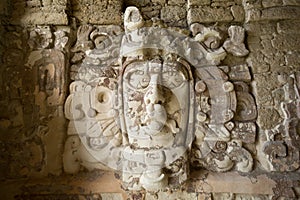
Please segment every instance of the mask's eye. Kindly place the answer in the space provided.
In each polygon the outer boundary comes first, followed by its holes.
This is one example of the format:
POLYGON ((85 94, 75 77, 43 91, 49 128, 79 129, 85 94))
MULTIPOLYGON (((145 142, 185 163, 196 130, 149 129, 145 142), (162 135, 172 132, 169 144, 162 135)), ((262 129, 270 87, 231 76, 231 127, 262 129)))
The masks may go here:
POLYGON ((164 86, 171 89, 176 88, 182 85, 187 79, 183 70, 181 67, 177 67, 176 65, 171 65, 165 64, 164 67, 162 75, 162 82, 164 86))
POLYGON ((126 80, 130 88, 131 87, 133 89, 143 89, 147 88, 150 82, 150 78, 148 74, 144 71, 140 70, 136 70, 132 72, 127 73, 126 80))

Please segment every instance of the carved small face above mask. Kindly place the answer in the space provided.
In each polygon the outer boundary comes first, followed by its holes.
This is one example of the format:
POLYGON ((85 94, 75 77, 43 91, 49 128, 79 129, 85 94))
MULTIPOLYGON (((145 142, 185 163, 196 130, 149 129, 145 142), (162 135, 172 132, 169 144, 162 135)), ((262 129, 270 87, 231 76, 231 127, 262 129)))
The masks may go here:
POLYGON ((186 125, 188 120, 189 106, 189 77, 186 67, 180 63, 173 61, 150 60, 152 61, 136 61, 129 64, 125 67, 122 82, 123 80, 123 99, 125 122, 130 144, 139 148, 158 148, 172 146, 180 141, 177 141, 178 135, 186 130, 186 125))

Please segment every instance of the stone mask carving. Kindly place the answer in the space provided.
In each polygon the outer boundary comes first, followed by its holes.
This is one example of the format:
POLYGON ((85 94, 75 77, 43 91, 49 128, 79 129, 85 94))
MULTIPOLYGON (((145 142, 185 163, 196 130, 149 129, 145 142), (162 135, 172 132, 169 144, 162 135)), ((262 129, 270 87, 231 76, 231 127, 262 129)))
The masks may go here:
MULTIPOLYGON (((191 80, 190 71, 184 64, 170 58, 161 58, 157 57, 150 60, 133 60, 123 65, 122 84, 122 91, 125 125, 128 136, 129 147, 125 148, 124 154, 133 154, 127 158, 129 163, 137 159, 139 163, 146 166, 140 170, 140 181, 145 189, 156 189, 166 186, 166 177, 162 170, 165 167, 169 167, 177 160, 179 160, 186 156, 186 148, 187 128, 190 111, 190 85, 191 80)), ((132 173, 136 173, 140 169, 133 168, 128 164, 123 171, 128 171, 129 177, 132 173)))
POLYGON ((173 137, 173 135, 185 133, 189 110, 189 74, 182 64, 174 62, 162 61, 158 59, 156 60, 132 62, 125 67, 122 81, 123 91, 124 116, 126 123, 126 128, 128 133, 129 141, 133 146, 137 146, 142 148, 163 147, 169 147, 175 144, 173 137))
MULTIPOLYGON (((249 72, 246 66, 235 66, 227 76, 225 70, 216 66, 226 57, 226 51, 221 45, 214 45, 211 50, 206 44, 207 35, 218 36, 219 41, 221 36, 213 29, 206 29, 203 33, 192 30, 195 39, 184 34, 177 29, 166 29, 154 22, 148 22, 144 21, 138 9, 134 7, 127 7, 124 16, 124 22, 125 34, 120 34, 120 27, 116 26, 96 27, 82 26, 78 34, 78 40, 73 48, 75 54, 73 60, 77 60, 84 55, 84 59, 74 76, 75 81, 70 85, 70 95, 65 104, 66 117, 70 120, 68 130, 69 137, 66 142, 64 156, 64 168, 67 173, 76 173, 83 167, 90 169, 105 169, 110 168, 121 171, 122 179, 125 188, 132 190, 139 190, 144 189, 153 191, 178 185, 186 180, 188 176, 190 162, 215 171, 224 171, 235 168, 239 171, 246 172, 251 170, 253 161, 251 155, 242 145, 242 141, 253 142, 253 132, 255 137, 255 124, 248 121, 256 118, 255 106, 252 96, 248 94, 247 85, 242 81, 249 81, 249 72), (242 103, 243 109, 252 111, 250 116, 241 111, 237 112, 237 105, 246 101, 252 103, 248 107, 242 103), (241 85, 245 88, 236 93, 234 88, 241 85), (239 134, 247 129, 251 130, 244 134, 239 134), (83 49, 81 44, 90 44, 83 49), (241 97, 237 99, 238 92, 241 97)), ((242 31, 238 28, 231 28, 232 35, 235 30, 242 31)), ((230 43, 226 42, 226 48, 230 48, 230 43)))

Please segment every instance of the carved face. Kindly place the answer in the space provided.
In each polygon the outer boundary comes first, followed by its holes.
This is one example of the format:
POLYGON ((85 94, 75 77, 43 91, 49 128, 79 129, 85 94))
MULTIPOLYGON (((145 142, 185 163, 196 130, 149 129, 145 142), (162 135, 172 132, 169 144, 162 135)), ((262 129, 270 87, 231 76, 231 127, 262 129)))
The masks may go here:
POLYGON ((139 148, 149 148, 153 147, 158 148, 171 146, 175 144, 180 145, 184 139, 179 136, 185 137, 183 133, 186 129, 188 120, 189 106, 189 78, 187 70, 182 64, 172 61, 173 62, 167 61, 153 60, 151 61, 136 61, 126 66, 123 76, 123 101, 125 122, 130 144, 139 148))

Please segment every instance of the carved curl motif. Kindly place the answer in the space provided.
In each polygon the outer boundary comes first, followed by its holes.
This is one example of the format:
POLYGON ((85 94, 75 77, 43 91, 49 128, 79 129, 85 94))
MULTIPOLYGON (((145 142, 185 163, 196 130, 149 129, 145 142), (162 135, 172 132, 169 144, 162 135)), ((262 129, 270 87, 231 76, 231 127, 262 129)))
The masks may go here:
POLYGON ((267 169, 271 171, 294 171, 298 169, 300 165, 299 149, 300 143, 299 134, 300 120, 300 100, 298 79, 299 74, 285 75, 287 74, 281 74, 277 76, 281 84, 281 88, 279 88, 277 92, 282 92, 284 95, 284 100, 280 103, 280 107, 284 118, 282 123, 271 129, 265 131, 266 139, 262 144, 263 156, 267 157, 267 163, 263 166, 267 169))
MULTIPOLYGON (((255 139, 255 124, 251 121, 256 119, 256 109, 253 98, 249 93, 247 82, 251 80, 247 66, 233 66, 226 75, 224 68, 216 66, 226 57, 226 51, 220 43, 221 37, 217 31, 194 24, 191 28, 195 38, 190 38, 178 29, 166 29, 158 26, 155 22, 143 20, 138 9, 134 7, 127 7, 124 17, 124 23, 125 33, 121 34, 121 29, 117 26, 102 26, 94 27, 86 25, 80 27, 78 31, 78 40, 72 49, 74 53, 72 70, 74 82, 70 86, 70 95, 65 104, 65 116, 70 120, 68 128, 68 138, 66 142, 64 156, 64 168, 67 173, 76 173, 83 166, 89 169, 100 168, 111 168, 122 171, 122 179, 125 187, 132 190, 158 190, 174 183, 182 183, 188 178, 189 164, 205 167, 211 170, 220 171, 226 171, 234 168, 242 172, 249 172, 252 168, 253 162, 251 154, 243 147, 243 143, 253 143, 255 139)), ((244 30, 235 27, 230 29, 231 37, 230 41, 234 40, 234 36, 244 30)), ((226 48, 234 51, 238 47, 229 48, 230 42, 226 42, 226 48)), ((243 38, 239 38, 238 45, 243 42, 243 38)), ((243 50, 241 57, 248 52, 243 50)))

